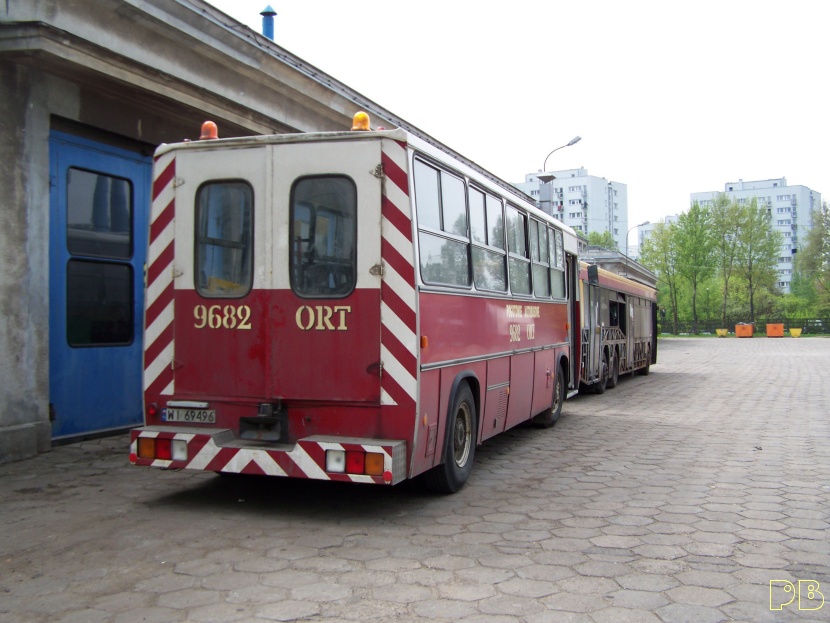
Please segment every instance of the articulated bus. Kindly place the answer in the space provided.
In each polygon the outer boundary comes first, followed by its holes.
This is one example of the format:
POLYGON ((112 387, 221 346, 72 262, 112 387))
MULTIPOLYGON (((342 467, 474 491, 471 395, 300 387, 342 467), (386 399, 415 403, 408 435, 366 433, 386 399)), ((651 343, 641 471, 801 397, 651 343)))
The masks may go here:
POLYGON ((633 373, 648 375, 651 365, 657 361, 657 316, 656 289, 581 261, 578 297, 581 323, 579 356, 580 368, 579 381, 582 388, 598 394, 616 386, 620 374, 633 373))
POLYGON ((435 490, 453 493, 467 482, 477 444, 524 421, 548 427, 556 421, 568 392, 577 390, 581 374, 572 344, 579 344, 577 239, 573 230, 539 210, 518 190, 402 129, 376 131, 366 130, 205 140, 160 146, 156 152, 146 289, 144 387, 145 426, 131 432, 131 462, 137 465, 394 485, 419 475, 435 490))

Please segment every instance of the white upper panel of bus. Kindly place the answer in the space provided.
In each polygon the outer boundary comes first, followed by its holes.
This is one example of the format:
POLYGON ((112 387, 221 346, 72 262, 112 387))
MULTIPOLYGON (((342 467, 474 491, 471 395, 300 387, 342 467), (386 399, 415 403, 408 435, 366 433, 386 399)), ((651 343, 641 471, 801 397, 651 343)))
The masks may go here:
POLYGON ((569 253, 577 255, 577 239, 575 231, 567 225, 551 217, 539 209, 520 191, 496 176, 482 169, 478 169, 461 162, 438 147, 401 129, 361 132, 357 131, 303 133, 204 140, 160 145, 156 151, 156 157, 175 150, 211 151, 215 150, 238 149, 265 145, 335 141, 359 141, 386 138, 409 144, 410 148, 421 152, 452 169, 473 180, 479 185, 498 195, 507 196, 510 201, 526 210, 541 220, 550 222, 565 233, 564 240, 565 250, 569 253))

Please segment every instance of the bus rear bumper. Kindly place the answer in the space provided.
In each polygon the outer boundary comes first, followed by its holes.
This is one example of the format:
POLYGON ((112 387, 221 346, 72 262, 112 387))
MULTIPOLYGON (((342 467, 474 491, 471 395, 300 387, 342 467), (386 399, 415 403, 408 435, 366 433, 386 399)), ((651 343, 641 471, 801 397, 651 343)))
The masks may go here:
POLYGON ((148 426, 131 431, 130 462, 136 465, 173 469, 189 469, 218 472, 262 475, 377 484, 397 484, 406 478, 406 443, 401 440, 384 440, 315 435, 300 440, 294 444, 279 444, 238 439, 230 429, 213 429, 176 426, 148 426))

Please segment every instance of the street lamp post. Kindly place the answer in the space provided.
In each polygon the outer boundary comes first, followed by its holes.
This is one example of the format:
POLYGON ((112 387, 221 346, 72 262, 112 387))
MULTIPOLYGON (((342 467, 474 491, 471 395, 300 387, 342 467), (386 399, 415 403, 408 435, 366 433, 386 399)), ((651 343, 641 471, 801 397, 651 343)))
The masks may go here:
POLYGON ((628 254, 629 240, 629 235, 632 230, 639 227, 649 224, 649 221, 645 221, 645 222, 635 225, 628 229, 626 236, 626 250, 625 255, 626 259, 625 270, 625 276, 628 277, 629 258, 628 254))
POLYGON ((551 151, 545 159, 543 165, 543 172, 547 172, 546 165, 547 159, 554 153, 559 150, 573 145, 577 143, 581 140, 581 136, 576 136, 572 139, 566 144, 559 147, 551 151))
POLYGON ((549 153, 544 160, 542 172, 535 177, 544 185, 540 188, 540 194, 539 203, 542 210, 553 215, 552 206, 549 205, 549 210, 544 210, 544 205, 546 201, 550 205, 552 193, 549 184, 556 177, 546 172, 546 167, 547 159, 554 153, 559 150, 573 145, 581 140, 581 136, 576 136, 566 144, 556 148, 549 153))

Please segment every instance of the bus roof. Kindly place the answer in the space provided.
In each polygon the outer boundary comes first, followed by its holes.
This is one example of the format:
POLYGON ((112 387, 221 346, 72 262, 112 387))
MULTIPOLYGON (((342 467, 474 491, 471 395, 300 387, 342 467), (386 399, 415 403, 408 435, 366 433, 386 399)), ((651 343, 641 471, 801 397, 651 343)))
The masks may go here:
MULTIPOLYGON (((513 196, 515 201, 538 217, 556 221, 557 227, 575 238, 577 234, 571 227, 545 213, 536 206, 534 200, 522 191, 476 164, 441 145, 400 128, 389 130, 319 132, 263 135, 179 142, 159 145, 154 153, 157 158, 172 151, 208 151, 228 149, 237 149, 265 145, 337 141, 356 141, 389 139, 405 143, 422 152, 448 165, 480 183, 505 191, 513 196)), ((569 250, 576 254, 576 249, 571 249, 568 244, 569 250)))

